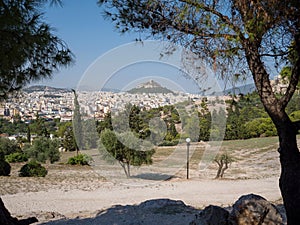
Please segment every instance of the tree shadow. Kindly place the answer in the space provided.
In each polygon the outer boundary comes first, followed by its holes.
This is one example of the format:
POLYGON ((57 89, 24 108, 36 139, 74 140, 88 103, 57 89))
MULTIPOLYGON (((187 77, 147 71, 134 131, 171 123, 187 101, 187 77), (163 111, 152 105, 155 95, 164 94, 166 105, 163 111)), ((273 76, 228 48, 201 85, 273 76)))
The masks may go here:
POLYGON ((160 181, 166 181, 171 179, 174 178, 174 175, 165 174, 159 173, 143 173, 141 174, 136 175, 130 177, 132 178, 135 178, 147 180, 160 181))
POLYGON ((200 211, 190 206, 185 205, 182 201, 173 200, 167 199, 157 199, 153 200, 148 200, 138 205, 127 205, 123 206, 119 205, 114 206, 105 210, 99 211, 94 218, 84 218, 64 219, 60 220, 41 223, 41 225, 130 225, 136 225, 141 224, 146 225, 161 224, 168 225, 185 224, 189 224, 195 217, 200 211))

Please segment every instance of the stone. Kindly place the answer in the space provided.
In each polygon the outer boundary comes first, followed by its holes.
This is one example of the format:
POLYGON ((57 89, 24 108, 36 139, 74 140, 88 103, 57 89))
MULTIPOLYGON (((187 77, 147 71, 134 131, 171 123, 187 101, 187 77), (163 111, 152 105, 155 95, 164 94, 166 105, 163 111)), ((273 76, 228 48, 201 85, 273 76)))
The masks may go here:
POLYGON ((189 224, 192 225, 228 225, 229 212, 226 210, 218 206, 209 205, 208 207, 207 207, 197 215, 195 216, 196 218, 189 224))
POLYGON ((229 219, 233 225, 278 225, 283 224, 283 220, 281 215, 276 207, 264 198, 258 195, 252 194, 242 196, 234 203, 232 211, 230 215, 229 219))
POLYGON ((36 219, 38 218, 32 217, 25 219, 19 220, 16 218, 12 217, 10 213, 6 208, 1 198, 0 199, 0 224, 3 225, 28 225, 39 221, 36 219))

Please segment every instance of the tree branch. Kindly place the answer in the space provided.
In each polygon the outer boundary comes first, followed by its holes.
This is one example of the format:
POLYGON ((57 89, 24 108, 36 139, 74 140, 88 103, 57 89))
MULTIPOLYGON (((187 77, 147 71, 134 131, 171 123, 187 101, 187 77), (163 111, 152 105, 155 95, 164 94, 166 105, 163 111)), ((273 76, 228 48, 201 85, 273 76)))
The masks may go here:
POLYGON ((266 57, 264 56, 271 57, 276 57, 288 55, 291 51, 287 51, 289 52, 284 52, 276 54, 270 54, 268 53, 260 54, 261 57, 266 57))
MULTIPOLYGON (((285 108, 292 97, 297 87, 299 81, 300 71, 300 49, 297 49, 298 57, 298 58, 295 64, 294 62, 294 67, 292 71, 291 77, 287 90, 284 95, 280 98, 280 101, 279 101, 283 109, 285 108)), ((299 37, 294 41, 299 42, 296 44, 300 45, 300 34, 299 33, 299 37)))
POLYGON ((244 38, 244 37, 241 32, 240 28, 233 24, 229 18, 229 17, 224 15, 218 11, 213 8, 210 7, 202 3, 193 1, 191 0, 181 0, 179 1, 195 7, 198 8, 200 8, 207 12, 212 13, 212 14, 217 16, 218 17, 226 24, 238 35, 235 35, 241 37, 239 38, 244 38))

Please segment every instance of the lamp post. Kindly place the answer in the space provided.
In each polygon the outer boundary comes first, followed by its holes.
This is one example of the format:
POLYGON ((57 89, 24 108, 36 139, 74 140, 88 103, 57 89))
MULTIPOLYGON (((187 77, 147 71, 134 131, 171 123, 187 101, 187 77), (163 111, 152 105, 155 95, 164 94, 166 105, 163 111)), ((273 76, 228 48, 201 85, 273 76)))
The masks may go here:
POLYGON ((190 138, 186 138, 187 148, 187 163, 186 161, 187 165, 187 179, 189 179, 189 148, 191 139, 190 138))

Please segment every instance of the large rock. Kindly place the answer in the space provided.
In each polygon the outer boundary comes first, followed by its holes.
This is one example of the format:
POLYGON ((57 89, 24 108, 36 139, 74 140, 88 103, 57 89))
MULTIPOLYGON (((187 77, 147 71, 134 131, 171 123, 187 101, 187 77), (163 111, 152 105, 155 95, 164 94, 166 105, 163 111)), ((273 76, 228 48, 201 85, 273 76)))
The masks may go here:
POLYGON ((233 225, 278 225, 283 224, 283 220, 281 215, 275 206, 259 195, 250 194, 246 195, 240 197, 235 203, 233 207, 232 211, 230 215, 230 220, 233 225))
POLYGON ((226 210, 218 206, 215 206, 211 205, 207 207, 197 215, 196 216, 195 220, 194 220, 189 224, 192 225, 228 225, 229 212, 226 210))
POLYGON ((27 219, 19 220, 16 218, 12 217, 8 210, 6 208, 1 198, 0 199, 0 224, 3 225, 28 225, 39 221, 34 217, 32 217, 27 219))

